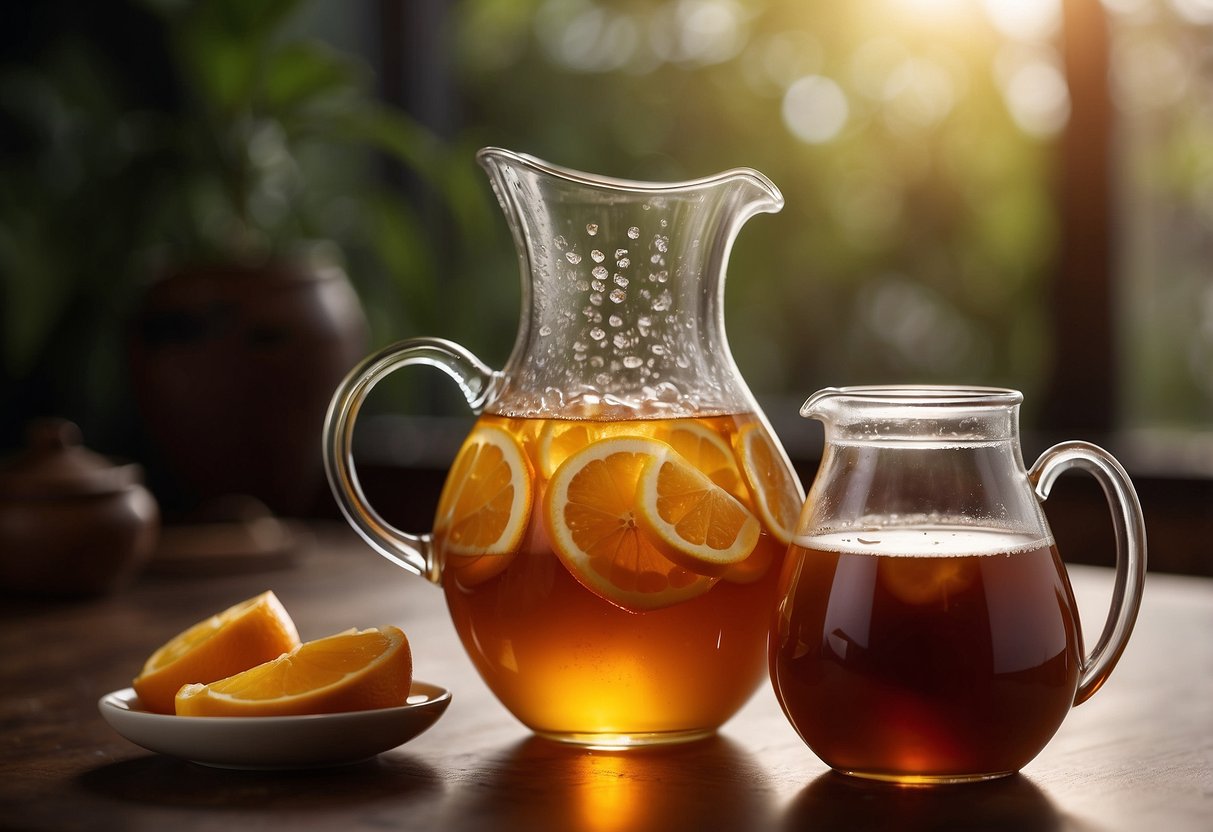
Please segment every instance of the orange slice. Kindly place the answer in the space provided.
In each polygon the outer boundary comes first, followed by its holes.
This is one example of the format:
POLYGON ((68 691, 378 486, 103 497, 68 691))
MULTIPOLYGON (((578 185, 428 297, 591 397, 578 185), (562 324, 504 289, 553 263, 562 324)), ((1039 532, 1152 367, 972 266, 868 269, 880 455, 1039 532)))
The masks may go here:
POLYGON ((161 646, 147 660, 141 672, 132 684, 143 706, 150 711, 170 714, 174 712, 174 697, 180 687, 188 683, 209 683, 275 658, 299 645, 299 637, 294 623, 281 603, 271 590, 233 606, 190 627, 161 646))
POLYGON ((183 716, 268 716, 309 714, 364 710, 398 706, 406 703, 411 683, 412 660, 409 642, 402 630, 389 626, 347 632, 305 643, 278 658, 209 684, 187 684, 175 695, 176 714, 183 716))
POLYGON ((544 497, 544 515, 553 550, 572 575, 588 589, 624 609, 636 612, 663 608, 695 597, 711 589, 716 579, 700 575, 669 560, 655 544, 649 532, 637 521, 637 488, 646 466, 675 452, 668 445, 650 438, 622 436, 598 440, 569 456, 554 472, 544 497))
POLYGON ((755 423, 744 427, 737 437, 738 452, 742 471, 764 525, 784 545, 790 544, 805 499, 803 489, 781 449, 774 444, 763 425, 755 423))
POLYGON ((537 442, 537 457, 539 472, 546 478, 550 478, 556 470, 569 456, 596 441, 614 433, 612 424, 600 422, 551 420, 544 425, 537 442))
POLYGON ((656 438, 666 442, 696 468, 703 472, 716 484, 738 498, 745 499, 744 485, 733 450, 720 434, 699 422, 680 420, 659 431, 656 438))
POLYGON ((675 451, 651 461, 640 477, 637 493, 637 516, 656 544, 670 560, 699 574, 721 576, 730 567, 746 559, 754 549, 762 529, 760 523, 743 504, 675 451))
POLYGON ((482 424, 473 429, 463 444, 447 477, 437 508, 434 535, 447 553, 459 556, 509 555, 514 552, 526 529, 531 509, 532 494, 529 464, 519 443, 505 430, 496 426, 482 424))

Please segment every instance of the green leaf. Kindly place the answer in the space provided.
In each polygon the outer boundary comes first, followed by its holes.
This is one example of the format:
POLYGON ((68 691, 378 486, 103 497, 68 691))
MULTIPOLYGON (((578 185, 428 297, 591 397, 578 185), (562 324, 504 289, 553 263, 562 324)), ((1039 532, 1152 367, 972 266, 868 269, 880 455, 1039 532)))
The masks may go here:
POLYGON ((261 104, 270 112, 281 113, 333 94, 349 91, 355 88, 359 75, 355 63, 332 49, 315 42, 296 42, 287 44, 272 54, 265 67, 265 74, 259 94, 261 104))

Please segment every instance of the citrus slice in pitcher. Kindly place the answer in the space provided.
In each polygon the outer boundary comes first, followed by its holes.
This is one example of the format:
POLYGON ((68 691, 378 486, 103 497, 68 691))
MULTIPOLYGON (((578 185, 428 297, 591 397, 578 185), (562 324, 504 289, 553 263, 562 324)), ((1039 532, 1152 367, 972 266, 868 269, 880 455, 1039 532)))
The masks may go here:
POLYGON ((762 425, 755 423, 744 427, 736 439, 742 471, 764 524, 784 546, 791 542, 804 500, 804 495, 799 481, 794 475, 779 450, 770 439, 762 425))
POLYGON ((411 685, 412 660, 409 642, 401 629, 390 626, 347 632, 305 643, 274 659, 213 683, 184 685, 175 697, 175 709, 178 716, 277 716, 345 712, 399 706, 406 703, 411 685))
POLYGON ((674 452, 651 461, 641 474, 637 492, 637 517, 657 545, 670 560, 699 574, 719 576, 746 559, 754 549, 762 529, 756 517, 741 503, 678 453, 674 452))
POLYGON ((667 444, 644 437, 619 436, 595 441, 568 457, 554 472, 544 497, 544 513, 553 550, 572 575, 589 590, 631 612, 650 610, 677 604, 708 591, 716 581, 678 565, 665 556, 636 516, 638 485, 646 466, 674 452, 667 444))
POLYGON ((656 438, 666 442, 696 468, 704 473, 716 484, 735 496, 744 497, 744 487, 741 474, 732 449, 721 435, 700 422, 688 420, 675 420, 667 427, 658 431, 656 438))
POLYGON ((526 529, 531 510, 532 492, 529 464, 519 443, 504 429, 491 425, 477 425, 467 437, 452 466, 439 499, 433 534, 448 554, 467 557, 510 555, 515 551, 526 529))

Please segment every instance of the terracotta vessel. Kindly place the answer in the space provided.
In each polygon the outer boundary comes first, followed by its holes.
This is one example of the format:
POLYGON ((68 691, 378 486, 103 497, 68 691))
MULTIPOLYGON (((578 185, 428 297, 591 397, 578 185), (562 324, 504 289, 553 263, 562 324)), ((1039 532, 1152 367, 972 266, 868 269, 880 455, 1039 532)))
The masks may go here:
POLYGON ((153 553, 159 525, 159 510, 155 499, 141 483, 141 469, 135 464, 117 464, 82 447, 80 430, 73 423, 58 419, 35 422, 29 428, 29 448, 0 467, 0 588, 19 593, 65 597, 95 595, 115 590, 132 581, 153 553))
POLYGON ((277 514, 296 515, 308 513, 322 484, 320 440, 325 412, 332 390, 367 348, 367 326, 361 304, 342 269, 305 260, 277 260, 255 265, 223 264, 178 271, 152 286, 136 319, 131 341, 132 382, 137 403, 157 455, 174 481, 164 492, 182 500, 184 510, 225 495, 242 494, 258 498, 277 514))

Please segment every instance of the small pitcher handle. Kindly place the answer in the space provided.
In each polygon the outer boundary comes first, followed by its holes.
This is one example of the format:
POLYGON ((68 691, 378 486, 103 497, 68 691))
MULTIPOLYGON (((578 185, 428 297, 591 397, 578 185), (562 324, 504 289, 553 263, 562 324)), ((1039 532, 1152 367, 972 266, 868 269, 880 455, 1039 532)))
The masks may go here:
POLYGON ((1124 650, 1136 620, 1142 596, 1146 571, 1146 537, 1140 503, 1128 475, 1114 457, 1102 448, 1087 442, 1071 441, 1053 446, 1044 452, 1027 474, 1040 501, 1046 500, 1056 477, 1071 467, 1077 467, 1093 475, 1100 484, 1110 505, 1116 543, 1116 576, 1110 611, 1097 644, 1082 660, 1081 675, 1074 702, 1076 706, 1090 698, 1108 678, 1124 650))
POLYGON ((354 465, 352 448, 354 427, 360 407, 375 384, 397 369, 417 364, 435 367, 445 372, 457 382, 473 412, 478 414, 492 396, 501 377, 464 348, 447 340, 435 338, 413 338, 395 343, 366 358, 349 373, 335 391, 326 416, 323 443, 324 466, 331 489, 344 515, 357 532, 378 552, 404 569, 437 583, 441 577, 441 565, 434 556, 431 533, 413 534, 398 529, 382 518, 368 502, 361 488, 354 465))

